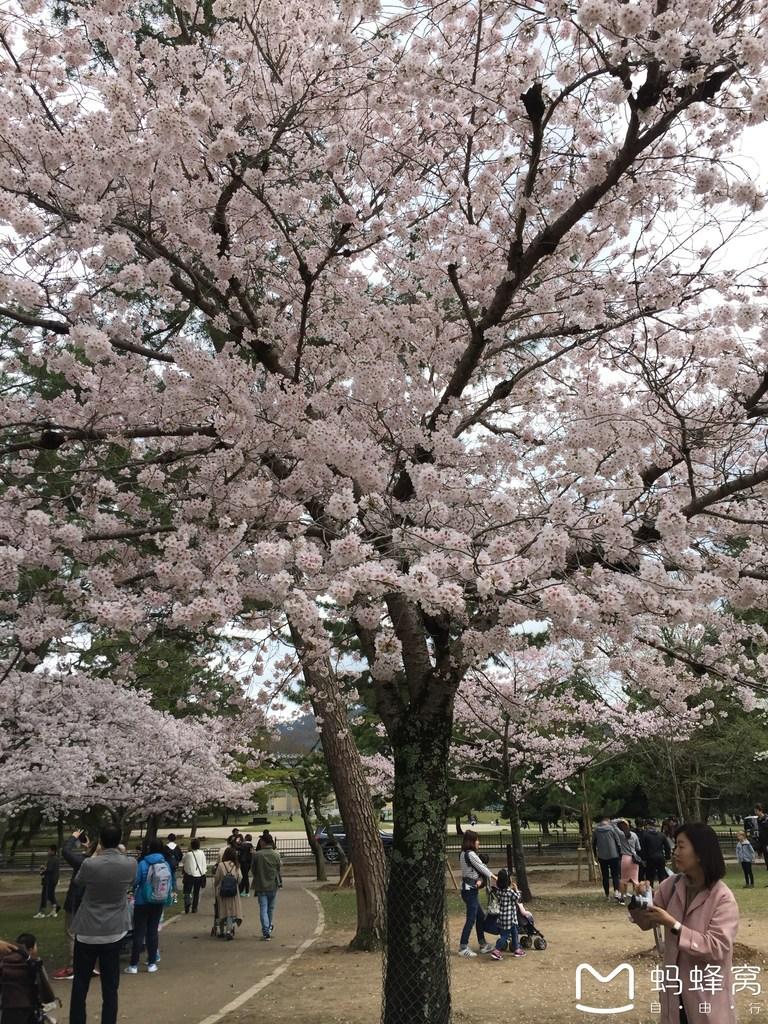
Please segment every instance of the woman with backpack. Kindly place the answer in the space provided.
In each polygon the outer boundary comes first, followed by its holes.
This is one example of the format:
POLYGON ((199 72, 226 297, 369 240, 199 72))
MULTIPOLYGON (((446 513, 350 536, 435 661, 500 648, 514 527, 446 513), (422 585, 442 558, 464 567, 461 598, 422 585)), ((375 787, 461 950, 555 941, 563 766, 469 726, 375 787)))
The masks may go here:
POLYGON ((239 885, 242 877, 240 871, 237 851, 231 847, 227 847, 222 855, 214 876, 215 919, 211 934, 229 940, 235 939, 235 928, 242 923, 242 915, 239 885))
POLYGON ((164 908, 172 903, 175 884, 173 873, 163 852, 164 846, 161 840, 155 838, 149 841, 146 855, 138 862, 134 884, 134 902, 132 948, 129 966, 125 970, 126 974, 137 974, 141 950, 146 944, 147 956, 147 972, 152 973, 157 972, 159 926, 164 908))

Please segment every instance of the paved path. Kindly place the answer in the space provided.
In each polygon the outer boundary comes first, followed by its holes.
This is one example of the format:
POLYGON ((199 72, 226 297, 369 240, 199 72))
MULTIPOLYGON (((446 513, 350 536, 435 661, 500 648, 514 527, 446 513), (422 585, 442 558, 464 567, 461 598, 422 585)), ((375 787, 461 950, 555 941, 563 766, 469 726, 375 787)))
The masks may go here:
MULTIPOLYGON (((279 893, 275 913, 275 930, 272 942, 261 941, 258 917, 258 901, 253 898, 243 900, 244 922, 234 941, 228 942, 210 937, 212 921, 212 881, 203 891, 198 915, 177 915, 160 934, 161 962, 157 974, 148 975, 143 964, 137 976, 120 975, 119 1024, 147 1024, 152 1021, 167 1024, 214 1024, 229 1012, 258 999, 259 992, 291 969, 291 964, 321 935, 324 925, 319 899, 297 878, 279 893)), ((88 1007, 89 1022, 98 1022, 100 1009, 100 988, 98 979, 94 978, 89 992, 88 1007)), ((70 982, 54 982, 55 990, 64 1003, 64 1008, 55 1014, 60 1021, 67 1021, 70 982)))

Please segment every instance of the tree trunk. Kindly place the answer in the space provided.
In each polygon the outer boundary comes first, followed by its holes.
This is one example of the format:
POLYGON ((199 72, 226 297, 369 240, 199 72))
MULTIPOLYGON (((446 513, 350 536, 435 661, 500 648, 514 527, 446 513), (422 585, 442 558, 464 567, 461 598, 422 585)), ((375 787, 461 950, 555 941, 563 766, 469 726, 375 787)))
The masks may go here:
POLYGON ((686 820, 685 817, 682 798, 679 783, 677 772, 672 753, 672 743, 667 739, 666 746, 667 754, 675 796, 678 817, 680 821, 686 820))
POLYGON ((451 714, 437 714, 432 718, 421 718, 409 710, 390 731, 395 768, 394 817, 394 842, 387 899, 387 923, 388 937, 385 966, 383 1024, 449 1024, 451 1013, 449 975, 445 928, 445 824, 449 800, 447 767, 451 730, 451 714))
POLYGON ((299 631, 290 623, 291 634, 302 661, 302 666, 315 716, 321 723, 321 742, 328 770, 345 827, 355 880, 357 909, 357 931, 350 944, 351 949, 370 951, 382 949, 384 940, 386 862, 378 821, 360 755, 349 731, 348 706, 330 662, 307 658, 299 631))
POLYGON ((705 820, 702 809, 700 770, 698 760, 694 760, 694 776, 692 782, 692 792, 691 805, 692 817, 694 821, 700 822, 705 820))
POLYGON ((162 815, 153 813, 147 816, 145 842, 148 846, 149 841, 156 838, 161 824, 162 815))
POLYGON ((455 828, 457 836, 463 836, 463 829, 461 819, 461 815, 457 814, 455 817, 455 828))
POLYGON ((323 882, 327 881, 327 873, 321 845, 316 841, 308 805, 299 779, 291 776, 291 783, 297 796, 301 816, 309 844, 315 860, 316 874, 316 879, 323 882))
POLYGON ((190 840, 196 837, 197 833, 198 825, 198 819, 197 814, 194 814, 191 820, 190 840))
POLYGON ((584 842, 588 871, 588 879, 591 883, 597 880, 597 873, 594 855, 592 848, 592 820, 587 788, 586 783, 586 771, 580 771, 582 795, 582 814, 584 822, 584 842))
POLYGON ((510 813, 510 824, 512 853, 516 882, 523 901, 527 902, 533 899, 529 883, 523 845, 518 803, 513 786, 508 791, 508 802, 510 813))
POLYGON ((545 813, 542 813, 540 820, 541 827, 543 835, 547 836, 550 834, 549 829, 549 821, 545 813))

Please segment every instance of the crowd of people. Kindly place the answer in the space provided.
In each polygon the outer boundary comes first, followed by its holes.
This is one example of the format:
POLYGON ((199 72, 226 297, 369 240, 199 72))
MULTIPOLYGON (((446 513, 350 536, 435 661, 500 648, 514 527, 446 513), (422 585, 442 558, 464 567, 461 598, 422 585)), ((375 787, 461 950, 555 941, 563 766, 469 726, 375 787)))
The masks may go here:
MULTIPOLYGON (((159 935, 165 909, 177 901, 180 868, 185 913, 198 913, 201 890, 206 887, 208 872, 207 858, 196 837, 184 852, 172 832, 165 840, 151 836, 131 855, 122 844, 120 829, 109 824, 101 829, 97 842, 91 843, 84 830, 77 829, 64 843, 60 855, 72 869, 63 907, 69 954, 67 965, 53 972, 53 980, 72 980, 69 1024, 85 1024, 87 996, 93 976, 100 976, 102 1000, 101 1024, 117 1024, 121 951, 131 950, 125 974, 138 975, 143 952, 148 974, 157 973, 160 960, 159 935)), ((281 861, 273 836, 265 829, 254 847, 251 836, 234 831, 219 853, 213 877, 213 936, 231 940, 243 920, 241 896, 258 896, 262 940, 272 941, 277 890, 282 886, 281 861)), ((0 942, 0 994, 2 1010, 1 1024, 40 1024, 45 1003, 56 1000, 38 952, 36 936, 25 932, 13 942, 0 942)), ((41 904, 35 918, 59 915, 60 909, 55 890, 59 879, 58 847, 51 846, 41 873, 41 904)))
MULTIPOLYGON (((727 871, 719 837, 709 825, 666 819, 659 824, 655 819, 634 823, 633 828, 627 819, 603 815, 592 832, 592 847, 600 867, 602 886, 606 899, 627 906, 630 920, 643 930, 664 930, 662 977, 680 978, 681 986, 667 986, 660 995, 661 1024, 693 1024, 698 1020, 735 1024, 735 1014, 728 986, 706 996, 711 1008, 704 1018, 699 1011, 700 995, 696 980, 705 968, 724 978, 730 977, 734 943, 739 921, 738 905, 731 889, 723 881, 727 871)), ((506 868, 494 873, 479 848, 479 836, 472 830, 464 831, 459 863, 461 874, 461 896, 467 911, 459 942, 459 956, 469 959, 484 953, 499 961, 505 948, 515 956, 526 955, 520 945, 520 927, 532 928, 533 920, 506 868), (479 949, 476 953, 469 944, 474 929, 479 949), (481 891, 487 890, 487 907, 481 903, 481 891), (487 940, 488 934, 500 936, 495 943, 487 940)), ((768 818, 759 804, 751 834, 746 829, 738 834, 735 853, 743 869, 746 887, 754 886, 752 865, 760 852, 768 863, 768 818)))

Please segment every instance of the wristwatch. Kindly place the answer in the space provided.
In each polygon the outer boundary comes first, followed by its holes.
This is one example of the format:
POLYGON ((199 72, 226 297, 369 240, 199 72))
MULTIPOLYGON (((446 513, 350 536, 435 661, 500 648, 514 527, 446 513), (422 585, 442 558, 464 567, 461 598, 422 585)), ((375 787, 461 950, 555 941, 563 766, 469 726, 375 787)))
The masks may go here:
POLYGON ((677 920, 671 927, 671 932, 676 935, 679 935, 682 929, 682 924, 677 920))

